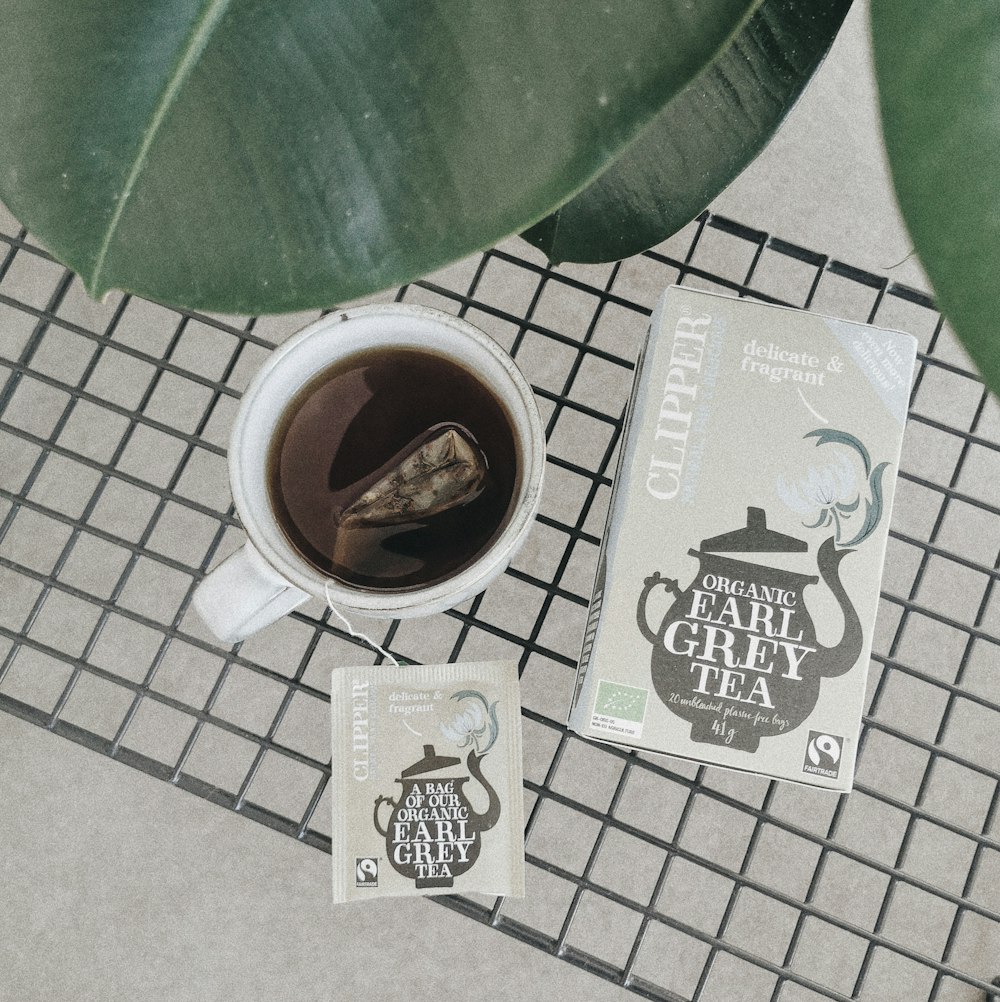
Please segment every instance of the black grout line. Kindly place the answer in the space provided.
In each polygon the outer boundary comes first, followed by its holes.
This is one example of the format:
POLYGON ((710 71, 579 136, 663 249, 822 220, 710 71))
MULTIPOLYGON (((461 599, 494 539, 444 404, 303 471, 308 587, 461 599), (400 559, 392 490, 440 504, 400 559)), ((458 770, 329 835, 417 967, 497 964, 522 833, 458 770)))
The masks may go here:
POLYGON ((216 520, 223 520, 232 525, 237 525, 238 521, 233 516, 203 504, 197 500, 166 489, 149 481, 145 481, 123 470, 116 469, 108 464, 72 450, 58 443, 25 431, 0 419, 0 432, 15 436, 41 448, 48 453, 70 459, 83 466, 111 477, 152 495, 173 502, 216 520))
MULTIPOLYGON (((43 340, 49 324, 43 315, 39 317, 17 361, 4 359, 4 365, 11 371, 0 393, 0 416, 6 411, 11 399, 22 381, 26 368, 34 357, 43 340)), ((46 306, 46 312, 54 311, 63 300, 72 282, 73 274, 67 270, 63 273, 46 306)))
POLYGON ((594 842, 572 900, 564 917, 557 939, 556 952, 561 955, 567 948, 567 940, 580 905, 584 891, 590 883, 591 875, 603 848, 607 834, 612 826, 612 818, 620 802, 628 781, 631 767, 631 760, 626 760, 621 772, 608 809, 594 842))
MULTIPOLYGON (((119 340, 110 342, 115 351, 144 362, 157 369, 174 374, 194 383, 235 398, 240 396, 238 391, 231 387, 193 370, 172 363, 160 356, 145 352, 119 340)), ((39 322, 49 327, 55 327, 100 345, 106 342, 106 335, 89 329, 66 319, 54 311, 58 306, 38 309, 0 292, 0 304, 6 305, 37 318, 39 322)), ((116 310, 124 311, 129 301, 124 299, 116 310)), ((0 363, 10 366, 11 360, 0 356, 0 363)))
MULTIPOLYGON (((111 754, 115 755, 120 747, 127 731, 137 712, 143 696, 149 689, 169 648, 172 637, 165 635, 151 663, 142 683, 142 690, 136 694, 130 707, 120 725, 113 741, 111 754)), ((170 625, 173 629, 179 626, 192 600, 197 583, 205 572, 224 536, 225 527, 220 523, 197 571, 197 577, 189 583, 170 625)), ((168 502, 161 498, 137 544, 142 547, 153 535, 168 502)), ((186 469, 194 450, 190 444, 178 464, 174 474, 167 485, 168 489, 175 487, 186 469)), ((221 395, 217 390, 206 406, 196 428, 196 434, 200 434, 208 423, 221 395)), ((223 373, 224 378, 229 378, 240 360, 246 341, 237 342, 223 373)), ((134 565, 129 565, 123 573, 122 588, 134 565)), ((173 342, 167 353, 168 357, 183 334, 183 327, 179 332, 177 341, 173 342)))
MULTIPOLYGON (((22 624, 21 633, 26 636, 33 627, 49 596, 53 581, 57 578, 69 557, 81 530, 79 526, 93 509, 106 481, 102 478, 87 504, 78 523, 74 526, 51 571, 51 580, 46 582, 22 624)), ((52 429, 49 437, 52 442, 59 437, 71 418, 76 407, 77 399, 71 396, 64 406, 52 429)), ((23 495, 28 495, 51 453, 43 450, 39 454, 20 490, 23 495)), ((45 330, 40 326, 22 354, 22 363, 29 361, 40 345, 45 330)), ((102 349, 98 348, 88 362, 77 383, 82 386, 88 380, 100 361, 102 349)), ((0 667, 0 685, 8 672, 21 646, 15 641, 0 667)), ((73 275, 67 273, 60 285, 61 293, 52 299, 53 309, 62 299, 69 287, 73 275)), ((112 332, 122 316, 124 305, 120 305, 114 312, 107 326, 108 333, 112 332)), ((1 538, 6 535, 14 515, 21 506, 14 504, 4 524, 1 538)), ((10 398, 9 394, 0 407, 0 416, 4 413, 10 398)))
MULTIPOLYGON (((28 362, 6 363, 18 375, 29 375, 31 379, 56 389, 69 397, 68 403, 74 404, 78 401, 85 401, 126 419, 132 424, 146 426, 169 437, 200 448, 219 456, 226 456, 226 449, 150 417, 143 412, 166 369, 155 370, 140 404, 135 410, 101 397, 82 388, 82 384, 75 386, 57 378, 30 368, 28 362)), ((94 357, 98 360, 108 345, 99 345, 94 357)), ((183 328, 179 328, 174 341, 175 345, 183 332, 183 328)), ((88 376, 94 370, 88 365, 88 376)))
MULTIPOLYGON (((109 600, 113 606, 125 591, 133 571, 139 564, 140 557, 133 551, 112 590, 109 600)), ((76 667, 52 710, 50 727, 55 723, 69 699, 82 669, 76 667)), ((131 422, 117 444, 111 465, 115 465, 123 456, 139 425, 138 420, 131 422)), ((102 613, 85 645, 81 657, 86 660, 96 645, 109 615, 108 611, 102 613)), ((52 571, 53 576, 57 578, 82 532, 82 527, 73 531, 52 571)), ((161 498, 138 542, 142 547, 149 541, 167 502, 161 498)), ((82 520, 86 520, 97 507, 109 479, 106 475, 100 481, 84 511, 82 520)), ((141 412, 149 403, 157 389, 162 373, 156 372, 143 394, 136 413, 141 412)), ((183 319, 178 323, 166 350, 166 357, 170 356, 183 335, 188 320, 183 319)), ((167 486, 171 489, 181 477, 192 452, 188 451, 183 456, 167 486)), ((91 360, 87 373, 79 382, 83 386, 99 362, 103 351, 99 348, 91 360)), ((163 654, 158 651, 153 670, 163 654)), ((164 650, 169 641, 165 638, 160 650, 164 650)))

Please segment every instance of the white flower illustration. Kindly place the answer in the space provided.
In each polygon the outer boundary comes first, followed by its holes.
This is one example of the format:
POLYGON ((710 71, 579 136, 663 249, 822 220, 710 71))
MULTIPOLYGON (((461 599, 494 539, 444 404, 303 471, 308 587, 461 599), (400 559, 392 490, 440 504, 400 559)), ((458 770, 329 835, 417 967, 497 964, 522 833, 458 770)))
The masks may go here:
POLYGON ((476 737, 480 737, 485 733, 486 725, 485 709, 481 703, 469 703, 449 721, 440 725, 440 730, 445 737, 459 747, 465 747, 472 743, 476 737))
POLYGON ((824 466, 809 465, 805 476, 791 482, 779 475, 776 485, 778 495, 786 506, 804 518, 813 520, 802 524, 811 529, 833 525, 837 544, 843 546, 855 546, 873 533, 882 515, 882 495, 881 480, 888 463, 880 463, 873 469, 868 451, 860 440, 851 434, 833 429, 819 429, 806 433, 805 438, 815 438, 817 446, 827 446, 823 453, 832 457, 824 466), (845 541, 842 537, 848 535, 841 523, 850 519, 858 510, 860 524, 851 539, 845 541))
POLYGON ((481 692, 471 690, 465 690, 453 694, 451 698, 460 701, 465 701, 460 710, 449 720, 440 724, 440 730, 445 739, 461 748, 472 745, 479 756, 484 755, 496 740, 499 729, 496 714, 496 702, 489 704, 481 692))
POLYGON ((805 517, 818 518, 823 510, 838 505, 850 505, 858 496, 859 473, 857 465, 847 453, 840 453, 834 460, 822 467, 809 465, 806 476, 793 483, 788 483, 783 476, 778 478, 777 489, 782 501, 792 510, 805 517))

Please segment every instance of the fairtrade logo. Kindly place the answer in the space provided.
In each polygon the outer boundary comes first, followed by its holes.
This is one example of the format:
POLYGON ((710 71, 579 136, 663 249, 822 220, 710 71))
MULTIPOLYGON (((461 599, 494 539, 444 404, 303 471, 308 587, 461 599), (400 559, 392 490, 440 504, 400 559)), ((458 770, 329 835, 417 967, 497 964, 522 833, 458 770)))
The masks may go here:
POLYGON ((370 857, 360 857, 356 859, 356 887, 378 887, 378 859, 370 857))
POLYGON ((844 737, 815 731, 809 732, 803 771, 809 773, 821 775, 830 778, 838 778, 842 754, 844 737))
POLYGON ((828 761, 831 767, 839 761, 840 755, 840 739, 830 735, 823 734, 814 736, 807 746, 807 754, 811 762, 818 766, 824 764, 824 760, 828 761))

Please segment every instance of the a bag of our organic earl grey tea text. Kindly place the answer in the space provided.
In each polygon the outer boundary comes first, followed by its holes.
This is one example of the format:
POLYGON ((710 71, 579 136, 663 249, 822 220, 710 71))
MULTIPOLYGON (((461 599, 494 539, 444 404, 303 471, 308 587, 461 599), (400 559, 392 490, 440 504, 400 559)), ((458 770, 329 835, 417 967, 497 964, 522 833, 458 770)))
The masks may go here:
POLYGON ((377 666, 334 669, 331 690, 332 742, 332 811, 333 901, 357 901, 380 896, 427 895, 472 892, 522 897, 524 893, 524 852, 520 701, 516 662, 489 662, 453 665, 377 666))

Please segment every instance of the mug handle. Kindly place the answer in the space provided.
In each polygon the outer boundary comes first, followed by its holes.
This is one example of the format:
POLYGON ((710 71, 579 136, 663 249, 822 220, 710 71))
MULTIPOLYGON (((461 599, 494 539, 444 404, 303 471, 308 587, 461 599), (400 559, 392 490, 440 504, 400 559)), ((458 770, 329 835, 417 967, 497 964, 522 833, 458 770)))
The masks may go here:
POLYGON ((192 600, 196 610, 214 635, 225 644, 232 644, 242 640, 285 615, 309 599, 309 594, 290 584, 269 566, 253 545, 249 541, 210 572, 197 587, 192 600))

